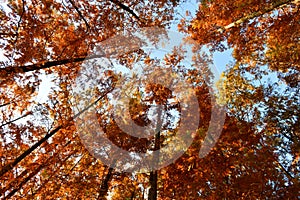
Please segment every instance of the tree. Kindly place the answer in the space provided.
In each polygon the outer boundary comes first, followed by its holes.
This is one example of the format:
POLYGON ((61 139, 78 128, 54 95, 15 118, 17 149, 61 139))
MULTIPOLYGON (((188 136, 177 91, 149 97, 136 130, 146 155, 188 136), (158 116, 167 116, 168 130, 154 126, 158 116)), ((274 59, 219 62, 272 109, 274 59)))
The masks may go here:
POLYGON ((117 1, 93 2, 83 1, 77 2, 69 1, 65 2, 49 1, 21 1, 9 1, 7 6, 1 8, 1 44, 6 60, 1 62, 1 116, 2 120, 1 131, 1 195, 5 198, 55 198, 61 195, 66 197, 71 196, 77 198, 100 198, 107 195, 110 170, 107 169, 84 150, 76 133, 72 120, 81 112, 73 114, 69 105, 70 87, 78 71, 80 64, 93 49, 96 44, 114 35, 118 32, 131 31, 139 27, 152 26, 167 26, 173 16, 172 12, 178 1, 134 2, 121 2, 117 1), (52 89, 48 101, 40 103, 34 96, 37 92, 41 79, 40 74, 44 74, 52 78, 57 87, 52 89), (150 12, 145 8, 152 8, 150 12), (105 191, 99 190, 105 187, 105 191), (92 170, 91 174, 86 172, 92 170))
POLYGON ((296 187, 299 177, 299 153, 298 149, 299 143, 299 115, 295 113, 299 110, 299 47, 298 43, 299 32, 294 30, 299 30, 299 1, 257 1, 245 2, 239 1, 231 2, 217 1, 204 1, 200 6, 197 15, 188 27, 182 26, 185 31, 191 34, 191 38, 195 40, 200 44, 210 46, 212 51, 222 51, 232 47, 234 60, 223 75, 223 82, 219 85, 225 96, 224 100, 228 106, 230 115, 242 120, 255 123, 256 131, 264 135, 258 145, 267 146, 279 157, 274 161, 279 165, 278 170, 282 172, 288 185, 296 187))

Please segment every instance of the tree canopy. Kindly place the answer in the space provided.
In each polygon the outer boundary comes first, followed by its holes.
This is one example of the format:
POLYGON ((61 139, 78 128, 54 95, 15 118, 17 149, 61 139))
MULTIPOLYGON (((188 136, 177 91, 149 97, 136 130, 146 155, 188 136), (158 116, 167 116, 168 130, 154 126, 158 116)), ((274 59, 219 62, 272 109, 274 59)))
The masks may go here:
POLYGON ((0 117, 0 196, 4 199, 224 199, 294 199, 300 198, 300 93, 299 89, 300 37, 300 0, 245 1, 201 0, 194 17, 187 8, 186 17, 178 13, 178 7, 185 5, 186 1, 174 0, 134 1, 107 0, 103 1, 73 0, 60 1, 46 0, 10 0, 1 4, 0 11, 0 117), (158 168, 152 167, 150 171, 135 172, 118 170, 118 161, 126 158, 120 151, 100 150, 109 148, 99 135, 98 126, 108 141, 129 153, 127 158, 138 160, 138 153, 153 156, 151 165, 157 166, 177 152, 183 152, 168 164, 158 168), (164 53, 169 44, 161 44, 161 52, 152 54, 139 47, 144 42, 135 39, 134 33, 144 30, 151 30, 143 32, 153 46, 157 46, 161 37, 166 37, 170 27, 179 20, 177 31, 186 37, 182 41, 193 47, 191 53, 179 45, 164 53), (213 76, 211 54, 231 49, 233 60, 220 77, 213 76), (214 111, 220 107, 226 107, 226 114, 219 124, 212 124, 224 115, 214 111), (100 159, 108 151, 117 156, 108 157, 109 163, 100 159), (73 84, 84 85, 85 91, 75 91, 73 84), (182 84, 181 90, 171 90, 171 85, 182 84), (128 105, 127 110, 116 109, 116 105, 128 105), (170 149, 162 150, 173 141, 177 144, 170 149), (185 62, 187 53, 192 55, 189 62, 185 62), (185 123, 187 132, 179 132, 185 123), (122 77, 127 71, 133 72, 127 77, 122 77), (184 102, 192 103, 190 111, 184 102), (135 85, 126 83, 135 79, 135 85), (92 88, 89 80, 95 80, 92 88), (147 126, 151 133, 143 131, 147 126), (75 95, 79 92, 82 99, 75 95), (178 135, 182 136, 180 140, 176 139, 178 135), (118 87, 127 88, 121 91, 118 87), (215 78, 220 80, 215 84, 215 78), (181 93, 182 97, 175 96, 181 93))

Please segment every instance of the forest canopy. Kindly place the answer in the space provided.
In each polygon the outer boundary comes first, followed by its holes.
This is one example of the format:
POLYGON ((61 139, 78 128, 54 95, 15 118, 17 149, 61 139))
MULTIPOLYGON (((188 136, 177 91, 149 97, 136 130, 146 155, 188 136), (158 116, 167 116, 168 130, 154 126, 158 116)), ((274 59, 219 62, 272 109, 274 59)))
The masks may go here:
POLYGON ((197 2, 185 0, 122 1, 118 0, 93 1, 89 0, 9 0, 0 2, 0 196, 4 199, 241 199, 296 199, 300 198, 300 49, 300 0, 256 0, 246 1, 204 0, 197 2), (214 53, 232 52, 231 61, 219 76, 214 65, 214 53), (148 170, 124 170, 141 166, 148 170))

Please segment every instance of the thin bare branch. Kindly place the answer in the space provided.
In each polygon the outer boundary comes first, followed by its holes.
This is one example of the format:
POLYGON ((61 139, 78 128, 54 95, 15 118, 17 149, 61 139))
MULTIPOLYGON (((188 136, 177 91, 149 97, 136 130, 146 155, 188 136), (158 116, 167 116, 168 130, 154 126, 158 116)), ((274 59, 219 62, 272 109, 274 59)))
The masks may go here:
POLYGON ((0 124, 0 128, 7 125, 19 120, 26 117, 27 116, 33 113, 30 111, 21 116, 15 119, 1 125, 0 124))
POLYGON ((119 1, 117 0, 108 0, 111 2, 115 4, 125 11, 132 15, 136 20, 143 24, 145 24, 144 21, 142 21, 138 15, 131 9, 130 8, 119 1))
POLYGON ((83 20, 86 25, 87 29, 90 30, 90 26, 85 18, 79 9, 76 5, 72 0, 69 0, 69 1, 75 9, 78 14, 82 20, 83 20))

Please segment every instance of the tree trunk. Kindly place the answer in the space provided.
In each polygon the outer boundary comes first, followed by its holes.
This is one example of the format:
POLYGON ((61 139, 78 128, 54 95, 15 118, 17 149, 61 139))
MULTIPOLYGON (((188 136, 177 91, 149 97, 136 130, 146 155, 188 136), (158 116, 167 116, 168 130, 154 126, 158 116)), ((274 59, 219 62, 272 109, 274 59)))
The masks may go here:
MULTIPOLYGON (((63 128, 66 128, 68 125, 63 126, 62 124, 51 131, 42 138, 36 143, 24 152, 19 156, 11 163, 10 163, 3 167, 0 171, 0 177, 4 175, 7 172, 12 169, 20 162, 35 150, 42 144, 59 131, 63 128)), ((106 92, 101 96, 94 102, 81 111, 75 115, 74 114, 73 119, 77 118, 78 117, 83 113, 94 105, 98 102, 109 93, 112 89, 106 92)))
POLYGON ((150 186, 148 198, 148 200, 156 200, 157 198, 157 181, 158 175, 157 177, 157 172, 156 170, 151 172, 150 173, 150 179, 149 177, 150 186))
MULTIPOLYGON (((158 109, 158 115, 156 128, 155 133, 156 131, 155 139, 154 144, 155 142, 154 149, 154 154, 153 152, 154 158, 153 160, 154 164, 155 169, 159 162, 159 158, 160 140, 160 130, 162 125, 162 121, 161 119, 162 113, 161 109, 158 109)), ((158 187, 157 186, 158 174, 157 170, 155 170, 150 172, 150 176, 149 179, 150 187, 148 196, 148 200, 156 200, 157 198, 157 191, 158 187)))
POLYGON ((108 193, 109 187, 109 181, 110 181, 113 174, 113 169, 111 166, 108 170, 107 174, 102 182, 102 185, 101 183, 99 194, 97 199, 100 200, 105 200, 108 193))

